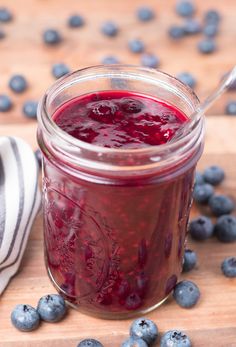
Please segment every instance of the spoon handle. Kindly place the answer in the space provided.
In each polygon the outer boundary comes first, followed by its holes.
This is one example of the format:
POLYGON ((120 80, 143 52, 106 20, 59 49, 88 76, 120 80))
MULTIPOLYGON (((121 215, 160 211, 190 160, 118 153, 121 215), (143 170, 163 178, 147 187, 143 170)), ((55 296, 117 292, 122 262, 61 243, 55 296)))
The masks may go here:
POLYGON ((207 97, 191 115, 189 118, 193 121, 187 122, 177 131, 175 135, 171 140, 172 141, 181 136, 182 136, 188 132, 196 126, 201 118, 205 113, 208 108, 229 88, 231 84, 235 82, 236 78, 236 65, 235 65, 230 72, 226 74, 226 75, 215 90, 207 97))
POLYGON ((224 78, 218 87, 202 102, 197 110, 192 114, 191 118, 197 115, 197 120, 201 117, 212 104, 229 88, 231 84, 236 78, 236 66, 234 66, 234 67, 224 78))

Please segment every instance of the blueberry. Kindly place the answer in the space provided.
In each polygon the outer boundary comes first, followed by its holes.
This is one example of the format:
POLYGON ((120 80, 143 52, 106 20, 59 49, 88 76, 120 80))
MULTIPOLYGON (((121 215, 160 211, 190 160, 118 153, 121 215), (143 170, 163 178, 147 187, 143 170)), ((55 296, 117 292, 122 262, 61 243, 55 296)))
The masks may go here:
POLYGON ((20 304, 15 307, 11 314, 11 321, 12 323, 18 330, 27 332, 30 331, 35 330, 39 325, 40 321, 40 317, 37 311, 32 306, 28 305, 24 305, 20 304))
POLYGON ((226 277, 230 277, 231 278, 236 277, 236 258, 234 257, 228 257, 223 261, 221 265, 221 269, 223 273, 226 277))
POLYGON ((208 25, 207 23, 203 29, 203 32, 205 36, 210 37, 215 37, 218 33, 218 25, 214 23, 208 23, 208 25))
POLYGON ((67 74, 70 73, 70 70, 68 66, 64 63, 56 63, 58 64, 54 64, 52 68, 52 73, 54 77, 58 79, 67 74))
POLYGON ((236 241, 236 218, 235 216, 227 215, 223 215, 217 219, 214 229, 215 234, 219 241, 227 243, 236 241))
POLYGON ((78 347, 104 347, 100 342, 94 339, 85 339, 81 341, 77 346, 78 347))
POLYGON ((38 163, 40 169, 42 166, 42 153, 40 149, 38 149, 34 152, 35 156, 35 157, 38 163))
POLYGON ((184 251, 183 268, 183 272, 188 272, 192 270, 196 265, 197 261, 197 257, 195 252, 193 250, 187 249, 184 251))
POLYGON ((155 16, 154 12, 151 8, 144 6, 146 7, 140 7, 137 11, 137 16, 140 21, 144 21, 144 22, 152 20, 155 16))
POLYGON ((117 25, 113 22, 112 21, 108 21, 104 23, 101 28, 102 33, 107 36, 113 37, 117 35, 118 33, 118 29, 117 25))
POLYGON ((134 53, 139 53, 143 52, 145 47, 143 42, 139 39, 132 39, 134 40, 130 40, 128 44, 130 50, 134 53))
POLYGON ((49 322, 57 322, 61 320, 65 315, 67 310, 66 311, 66 306, 65 301, 62 296, 61 296, 57 294, 50 294, 52 295, 48 295, 41 297, 38 303, 37 310, 42 320, 49 322))
POLYGON ((0 10, 0 22, 8 22, 12 20, 13 18, 12 14, 7 8, 1 7, 0 10))
POLYGON ((72 28, 76 28, 81 27, 85 24, 84 18, 80 15, 75 14, 75 15, 70 16, 68 20, 68 26, 72 28))
POLYGON ((210 184, 215 186, 219 184, 223 181, 225 177, 225 173, 223 169, 220 167, 216 165, 214 165, 205 169, 203 173, 203 177, 206 182, 210 184))
POLYGON ((0 112, 5 112, 9 111, 12 107, 13 105, 11 100, 9 96, 2 94, 0 94, 0 112))
POLYGON ((10 79, 9 84, 9 86, 12 90, 13 91, 17 93, 21 93, 25 91, 27 89, 28 85, 26 80, 24 76, 20 75, 15 75, 10 79))
POLYGON ((126 97, 121 99, 122 103, 121 101, 122 110, 125 112, 130 113, 128 114, 133 114, 141 112, 144 106, 142 102, 141 101, 126 97))
POLYGON ((201 241, 201 240, 205 240, 212 236, 213 232, 213 224, 210 218, 209 218, 205 216, 201 216, 192 220, 189 224, 189 230, 190 234, 193 239, 201 241))
POLYGON ((158 335, 158 329, 155 323, 149 319, 145 318, 141 317, 143 318, 136 319, 132 324, 130 328, 130 336, 140 338, 144 340, 148 345, 149 346, 153 344, 154 344, 157 339, 158 335))
POLYGON ((205 184, 197 185, 195 186, 193 192, 193 197, 194 201, 200 204, 204 204, 208 202, 210 198, 214 193, 214 189, 213 186, 207 183, 203 183, 205 184))
POLYGON ((191 281, 185 280, 178 282, 173 291, 173 296, 176 301, 180 306, 185 308, 189 308, 195 305, 198 301, 200 297, 200 293, 199 289, 197 285, 191 281))
POLYGON ((185 72, 178 74, 177 77, 180 81, 187 85, 191 88, 193 89, 194 88, 196 84, 196 80, 193 75, 187 72, 185 72))
POLYGON ((23 106, 23 111, 24 115, 28 118, 36 119, 37 117, 37 112, 38 102, 34 101, 26 101, 23 106))
POLYGON ((6 34, 5 33, 1 28, 0 31, 0 40, 4 38, 5 38, 6 34))
POLYGON ((184 17, 190 17, 194 14, 195 10, 196 10, 194 5, 192 1, 182 0, 181 0, 177 2, 176 9, 177 14, 184 17))
POLYGON ((214 23, 218 24, 220 21, 221 17, 218 11, 216 10, 209 10, 205 13, 204 20, 205 22, 210 23, 214 23))
POLYGON ((143 339, 134 337, 131 337, 129 338, 121 344, 121 347, 148 347, 148 345, 143 339))
POLYGON ((226 114, 231 115, 236 115, 236 101, 230 101, 232 102, 228 102, 226 106, 226 114))
POLYGON ((173 25, 169 28, 168 33, 168 34, 172 39, 177 40, 183 38, 185 35, 185 31, 184 26, 177 25, 173 25))
POLYGON ((159 58, 156 55, 147 53, 145 54, 143 54, 141 58, 141 64, 146 67, 153 68, 157 68, 159 66, 160 62, 159 58))
POLYGON ((79 347, 105 347, 101 344, 102 343, 98 341, 93 339, 86 339, 82 341, 76 346, 79 347))
POLYGON ((200 23, 198 23, 200 22, 194 19, 187 19, 184 24, 183 26, 184 30, 187 35, 194 35, 200 33, 202 31, 202 27, 200 23))
POLYGON ((46 44, 51 45, 55 45, 61 42, 62 40, 62 38, 60 34, 57 30, 53 29, 49 29, 45 31, 44 31, 43 35, 43 39, 46 44))
POLYGON ((138 309, 142 304, 142 300, 139 294, 135 292, 131 292, 127 297, 125 301, 125 306, 127 310, 131 310, 132 311, 138 309))
POLYGON ((208 38, 206 39, 204 39, 198 43, 198 49, 201 53, 205 54, 209 54, 214 52, 216 49, 217 48, 215 43, 212 39, 208 38))
POLYGON ((224 195, 213 195, 209 200, 209 202, 208 203, 213 214, 213 215, 218 216, 219 216, 231 213, 234 209, 234 203, 231 198, 228 197, 224 195))
POLYGON ((107 56, 102 59, 102 64, 107 65, 115 64, 119 64, 119 59, 117 57, 110 55, 111 56, 107 56))
POLYGON ((194 184, 196 185, 200 185, 205 183, 204 179, 203 174, 197 171, 195 173, 195 180, 194 184))
POLYGON ((192 345, 190 340, 189 337, 182 332, 178 330, 170 330, 172 331, 168 331, 162 336, 160 344, 160 347, 191 347, 192 345))

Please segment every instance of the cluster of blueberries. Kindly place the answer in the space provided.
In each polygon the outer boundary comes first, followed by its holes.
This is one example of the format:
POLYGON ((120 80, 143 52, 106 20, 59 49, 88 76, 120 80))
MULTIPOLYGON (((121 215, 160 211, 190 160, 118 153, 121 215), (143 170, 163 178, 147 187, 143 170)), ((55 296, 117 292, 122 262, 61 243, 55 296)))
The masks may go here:
MULTIPOLYGON (((159 331, 157 325, 153 321, 146 318, 139 318, 133 322, 130 328, 130 337, 125 341, 121 345, 121 347, 149 347, 154 345, 157 341, 159 337, 159 331)), ((188 336, 182 332, 178 330, 171 330, 166 332, 161 336, 160 341, 160 346, 163 347, 173 346, 180 347, 191 347, 191 342, 188 336)), ((104 347, 100 344, 90 344, 92 345, 86 344, 81 344, 77 347, 89 347, 87 346, 95 347, 104 347)))
MULTIPOLYGON (((26 332, 32 331, 38 328, 41 321, 53 323, 61 321, 65 316, 67 312, 67 306, 62 296, 58 294, 50 294, 42 297, 39 301, 36 309, 30 305, 24 304, 17 305, 11 313, 11 319, 12 323, 18 330, 26 332)), ((154 322, 146 318, 139 318, 134 321, 130 329, 130 337, 121 344, 121 347, 148 347, 153 345, 157 340, 159 335, 157 326, 154 322)), ((192 281, 181 281, 176 286, 173 293, 173 297, 180 306, 187 308, 191 307, 196 304, 200 296, 200 292, 197 286, 192 281)), ((191 347, 191 342, 187 335, 178 330, 169 330, 161 337, 160 346, 163 347, 173 346, 178 347, 191 347)), ((79 343, 77 347, 104 347, 99 341, 92 339, 85 339, 79 343)))
MULTIPOLYGON (((16 75, 11 78, 9 82, 9 86, 12 91, 16 93, 21 93, 25 91, 28 87, 28 84, 24 76, 20 75, 16 75)), ((37 102, 33 101, 26 101, 23 106, 23 112, 26 116, 30 118, 36 118, 37 102)), ((8 111, 12 108, 13 104, 12 101, 9 96, 5 95, 0 95, 0 112, 4 112, 8 111)), ((0 22, 2 23, 6 23, 12 21, 13 17, 12 13, 6 8, 0 8, 0 22)), ((1 28, 0 30, 0 39, 3 39, 5 37, 5 33, 1 28)))
MULTIPOLYGON (((201 53, 208 54, 216 50, 215 38, 218 34, 221 17, 218 11, 214 10, 208 10, 205 14, 203 24, 193 17, 196 11, 196 7, 193 1, 187 0, 181 0, 176 3, 175 12, 184 19, 183 24, 179 25, 172 25, 167 32, 171 39, 178 40, 186 36, 203 33, 204 39, 199 42, 198 48, 201 53)), ((141 58, 141 64, 146 67, 154 68, 158 68, 160 64, 160 58, 152 53, 144 53, 145 49, 145 43, 140 39, 136 38, 128 41, 128 47, 131 52, 136 53, 142 53, 141 58)), ((44 31, 42 36, 44 43, 51 46, 55 46, 63 41, 63 37, 59 31, 51 28, 44 31)), ((27 89, 28 85, 24 77, 19 74, 13 77, 9 83, 11 89, 16 93, 20 93, 27 89)), ((138 20, 142 22, 148 22, 155 19, 155 13, 152 8, 144 6, 137 9, 136 15, 138 20)), ((117 36, 119 32, 119 27, 114 21, 107 21, 102 24, 101 29, 101 33, 111 38, 117 36)), ((70 68, 65 63, 61 62, 52 66, 52 73, 55 78, 59 78, 70 72, 70 68)), ((36 118, 37 102, 33 101, 26 101, 23 107, 23 111, 24 115, 30 118, 36 118)), ((68 18, 67 25, 71 28, 80 28, 84 26, 86 22, 82 16, 78 14, 74 14, 68 18)), ((175 76, 190 87, 194 88, 196 84, 196 79, 190 72, 184 72, 175 76)), ((0 112, 5 112, 10 110, 13 105, 12 101, 9 96, 1 94, 0 97, 0 112)), ((6 8, 2 7, 0 10, 0 22, 4 23, 9 22, 13 19, 12 13, 6 8)), ((101 64, 115 64, 120 62, 116 56, 112 55, 108 55, 102 59, 101 64)), ((236 115, 236 101, 230 101, 226 106, 226 113, 232 115, 236 115)), ((5 38, 5 33, 1 28, 0 33, 0 39, 5 38)), ((236 89, 236 81, 231 87, 232 91, 236 89)))
MULTIPOLYGON (((28 89, 29 85, 25 77, 20 74, 18 74, 11 77, 8 84, 9 88, 16 94, 20 94, 28 89)), ((38 102, 31 100, 24 102, 22 109, 23 113, 27 118, 36 119, 37 113, 38 102)), ((43 34, 43 39, 46 44, 54 45, 62 41, 62 37, 58 31, 53 29, 48 29, 43 34)), ((62 63, 57 63, 52 66, 52 75, 57 79, 61 77, 70 72, 69 68, 66 64, 62 63)), ((0 112, 6 112, 11 110, 13 106, 13 103, 11 99, 8 95, 0 94, 0 112)), ((84 25, 84 20, 81 16, 77 15, 72 15, 68 21, 68 25, 73 28, 80 27, 84 25)), ((9 22, 13 20, 13 16, 11 12, 6 8, 0 8, 0 23, 5 23, 9 22)), ((0 33, 0 39, 5 38, 5 33, 1 28, 0 33)))
POLYGON ((184 18, 184 22, 180 25, 172 25, 169 29, 169 36, 175 40, 178 40, 186 36, 200 34, 198 33, 203 33, 204 37, 198 44, 197 48, 201 53, 205 54, 209 54, 214 52, 217 47, 214 39, 217 35, 219 30, 219 25, 221 17, 218 11, 214 10, 210 10, 205 13, 203 24, 201 24, 198 20, 193 18, 196 12, 196 7, 193 1, 185 0, 176 3, 176 10, 177 14, 184 18))
MULTIPOLYGON (((18 94, 22 93, 28 88, 28 84, 24 76, 20 75, 14 75, 9 81, 9 87, 14 93, 18 94)), ((31 100, 24 102, 22 109, 24 115, 29 118, 35 119, 37 115, 37 110, 38 102, 31 100)), ((0 95, 0 110, 1 112, 5 112, 9 111, 13 107, 13 103, 11 99, 8 95, 0 95)))
MULTIPOLYGON (((25 332, 33 331, 39 327, 41 321, 52 323, 60 322, 65 316, 67 312, 67 307, 63 297, 57 294, 52 294, 41 297, 39 301, 36 309, 29 305, 17 305, 12 312, 11 317, 12 324, 19 330, 25 332)), ((144 317, 134 320, 130 328, 130 336, 121 345, 121 347, 151 347, 158 339, 160 334, 157 325, 151 320, 144 317)), ((178 330, 170 330, 163 334, 160 341, 160 347, 167 347, 172 346, 179 347, 191 347, 191 342, 188 336, 184 333, 178 330)), ((105 347, 97 340, 89 338, 81 341, 76 347, 105 347)))
MULTIPOLYGON (((198 21, 192 18, 196 11, 196 7, 192 1, 187 1, 183 0, 176 3, 176 13, 186 19, 182 25, 173 25, 169 28, 168 33, 171 38, 175 40, 180 39, 187 35, 194 35, 203 32, 205 38, 198 43, 198 48, 201 53, 208 54, 214 52, 216 49, 216 45, 213 39, 219 31, 220 15, 217 10, 210 10, 206 12, 203 25, 198 21)), ((150 7, 142 7, 137 10, 137 16, 140 21, 146 22, 155 18, 155 13, 150 7)), ((149 67, 157 68, 160 62, 159 58, 153 54, 144 54, 141 58, 142 65, 149 67)), ((103 34, 112 37, 117 35, 119 31, 119 28, 116 23, 110 21, 103 24, 102 29, 103 34)), ((142 53, 145 49, 145 44, 139 39, 136 39, 129 41, 128 46, 132 53, 142 53)), ((111 56, 106 58, 105 58, 103 62, 107 63, 118 63, 119 61, 115 56, 111 56)))
POLYGON ((39 327, 40 321, 50 322, 53 323, 58 322, 64 318, 67 312, 67 307, 65 301, 61 295, 56 294, 52 294, 41 297, 39 301, 36 309, 30 305, 26 304, 20 304, 15 307, 11 314, 11 320, 13 325, 19 330, 25 332, 32 331, 39 327))
MULTIPOLYGON (((202 241, 214 236, 221 242, 226 243, 236 242, 236 217, 230 214, 235 208, 235 203, 231 198, 225 195, 215 194, 215 187, 223 181, 225 177, 225 172, 221 167, 214 165, 205 169, 203 173, 197 172, 195 178, 195 185, 193 193, 194 201, 201 207, 206 210, 207 214, 210 214, 217 218, 216 222, 214 225, 211 218, 205 215, 201 215, 193 219, 189 224, 189 232, 193 240, 202 241)), ((221 267, 223 274, 227 277, 236 277, 236 257, 228 257, 222 262, 221 267)), ((194 268, 197 261, 197 257, 195 252, 191 250, 185 250, 183 270, 188 271, 194 268)))

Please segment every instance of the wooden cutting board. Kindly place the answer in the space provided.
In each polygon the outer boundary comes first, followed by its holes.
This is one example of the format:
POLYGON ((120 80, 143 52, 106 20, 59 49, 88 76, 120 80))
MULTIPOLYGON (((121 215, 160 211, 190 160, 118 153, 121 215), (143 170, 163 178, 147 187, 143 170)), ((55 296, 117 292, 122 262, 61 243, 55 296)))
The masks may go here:
MULTIPOLYGON (((0 63, 0 93, 7 93, 13 98, 14 106, 11 112, 0 114, 0 135, 14 135, 23 137, 36 149, 36 122, 27 120, 22 114, 22 104, 27 99, 38 100, 54 80, 51 74, 51 66, 55 63, 66 62, 73 70, 92 65, 99 64, 104 56, 114 54, 120 59, 121 63, 140 64, 140 55, 130 53, 127 47, 128 40, 139 37, 144 40, 147 52, 159 55, 161 63, 160 68, 174 75, 183 71, 192 72, 198 80, 196 90, 200 98, 205 97, 214 87, 220 78, 235 62, 236 51, 235 0, 197 0, 197 16, 201 21, 205 10, 212 8, 220 9, 223 18, 216 41, 219 50, 212 55, 201 55, 195 47, 202 36, 188 37, 178 42, 174 42, 167 37, 168 27, 174 23, 178 24, 183 21, 174 13, 175 0, 162 1, 150 0, 111 1, 107 0, 66 1, 50 0, 2 0, 0 6, 7 6, 12 10, 15 18, 13 22, 1 26, 6 33, 6 38, 0 41, 1 58, 0 63), (21 95, 15 95, 8 89, 8 82, 11 74, 20 73, 26 75, 30 88, 21 95), (42 31, 51 27, 58 29, 63 36, 63 43, 55 47, 47 47, 42 42, 42 31), (155 10, 156 19, 149 23, 139 23, 134 12, 143 4, 150 5, 155 10), (106 20, 114 20, 120 27, 120 34, 114 39, 107 38, 100 33, 100 26, 106 20), (85 17, 86 25, 80 29, 69 29, 66 24, 68 16, 74 13, 79 13, 85 17)), ((10 313, 16 304, 27 303, 35 306, 41 296, 55 291, 46 274, 43 258, 42 218, 40 214, 36 219, 19 273, 11 282, 0 300, 0 347, 76 347, 80 340, 87 337, 97 338, 107 347, 118 347, 128 335, 130 320, 116 321, 109 321, 91 318, 71 309, 66 319, 58 324, 42 324, 37 331, 30 333, 20 333, 10 324, 10 313)), ((156 322, 161 332, 175 328, 183 330, 190 336, 194 347, 236 347, 236 280, 226 278, 221 274, 220 267, 221 261, 227 256, 236 255, 236 244, 221 244, 213 239, 203 243, 189 242, 189 246, 197 252, 199 260, 197 268, 183 277, 194 281, 199 285, 201 292, 201 300, 195 308, 188 310, 182 309, 171 299, 161 307, 147 316, 156 322)), ((226 169, 227 178, 219 190, 236 197, 236 118, 220 116, 223 112, 227 100, 235 98, 235 94, 231 92, 224 95, 212 108, 210 113, 218 116, 209 117, 207 124, 206 145, 203 157, 199 163, 199 169, 216 162, 226 169)), ((196 215, 197 211, 193 208, 192 215, 196 215)))
MULTIPOLYGON (((29 333, 18 332, 11 324, 10 319, 11 311, 16 304, 27 303, 35 306, 41 296, 55 291, 48 278, 45 270, 43 256, 43 236, 42 215, 40 214, 35 221, 20 271, 12 280, 6 291, 0 299, 0 347, 76 347, 80 340, 87 337, 94 337, 101 341, 105 347, 118 347, 127 336, 131 320, 112 321, 97 319, 84 315, 71 308, 65 320, 56 324, 43 323, 37 331, 29 333)), ((180 308, 171 298, 164 305, 146 316, 157 323, 161 333, 167 330, 176 328, 183 330, 190 336, 194 347, 236 347, 236 279, 228 279, 223 276, 220 270, 220 264, 225 257, 236 255, 236 244, 221 244, 214 239, 204 242, 193 242, 189 240, 188 246, 196 251, 198 256, 198 267, 191 272, 182 276, 197 283, 201 291, 201 298, 197 306, 189 310, 180 308)), ((208 118, 207 123, 206 144, 204 154, 199 163, 199 169, 202 169, 208 165, 217 163, 225 169, 227 178, 218 191, 231 195, 236 201, 236 118, 216 116, 208 118)), ((35 137, 36 124, 25 126, 1 126, 0 131, 0 136, 9 134, 23 137, 35 148, 36 144, 35 137)), ((197 210, 193 207, 191 215, 197 215, 197 210)))

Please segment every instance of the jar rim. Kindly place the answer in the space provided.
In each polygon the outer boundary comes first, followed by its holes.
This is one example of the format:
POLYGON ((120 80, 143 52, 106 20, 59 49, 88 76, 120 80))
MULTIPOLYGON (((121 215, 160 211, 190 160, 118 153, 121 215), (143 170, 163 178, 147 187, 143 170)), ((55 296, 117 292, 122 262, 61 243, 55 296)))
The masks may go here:
MULTIPOLYGON (((89 73, 95 70, 98 75, 98 70, 107 69, 107 73, 101 73, 100 77, 109 75, 113 78, 119 78, 120 74, 127 77, 130 73, 128 71, 122 72, 122 70, 129 69, 134 70, 139 73, 148 74, 155 80, 160 81, 160 77, 167 77, 179 85, 186 93, 188 97, 188 102, 191 102, 191 106, 194 107, 193 113, 196 115, 188 123, 188 132, 184 134, 184 138, 191 133, 193 129, 195 129, 201 120, 201 118, 197 120, 197 114, 196 112, 200 102, 194 91, 188 86, 175 77, 167 73, 160 70, 144 67, 138 65, 122 64, 113 64, 111 65, 96 65, 83 68, 67 74, 56 81, 53 85, 48 88, 39 103, 38 110, 38 122, 44 126, 49 132, 56 133, 62 140, 75 147, 93 152, 107 154, 111 153, 118 154, 142 154, 155 152, 157 154, 166 150, 170 151, 176 147, 176 145, 181 145, 181 140, 183 140, 183 136, 179 135, 174 140, 163 144, 150 146, 141 148, 131 148, 127 149, 121 148, 109 148, 85 142, 70 135, 60 128, 49 115, 47 109, 47 104, 50 97, 54 93, 63 89, 66 89, 66 84, 71 85, 71 78, 75 77, 74 84, 83 78, 83 74, 89 73)), ((172 86, 172 90, 178 92, 178 89, 172 86)), ((162 84, 170 85, 170 83, 163 82, 162 84)), ((130 71, 130 72, 132 76, 132 71, 130 71)), ((91 77, 94 74, 90 74, 91 77)))

